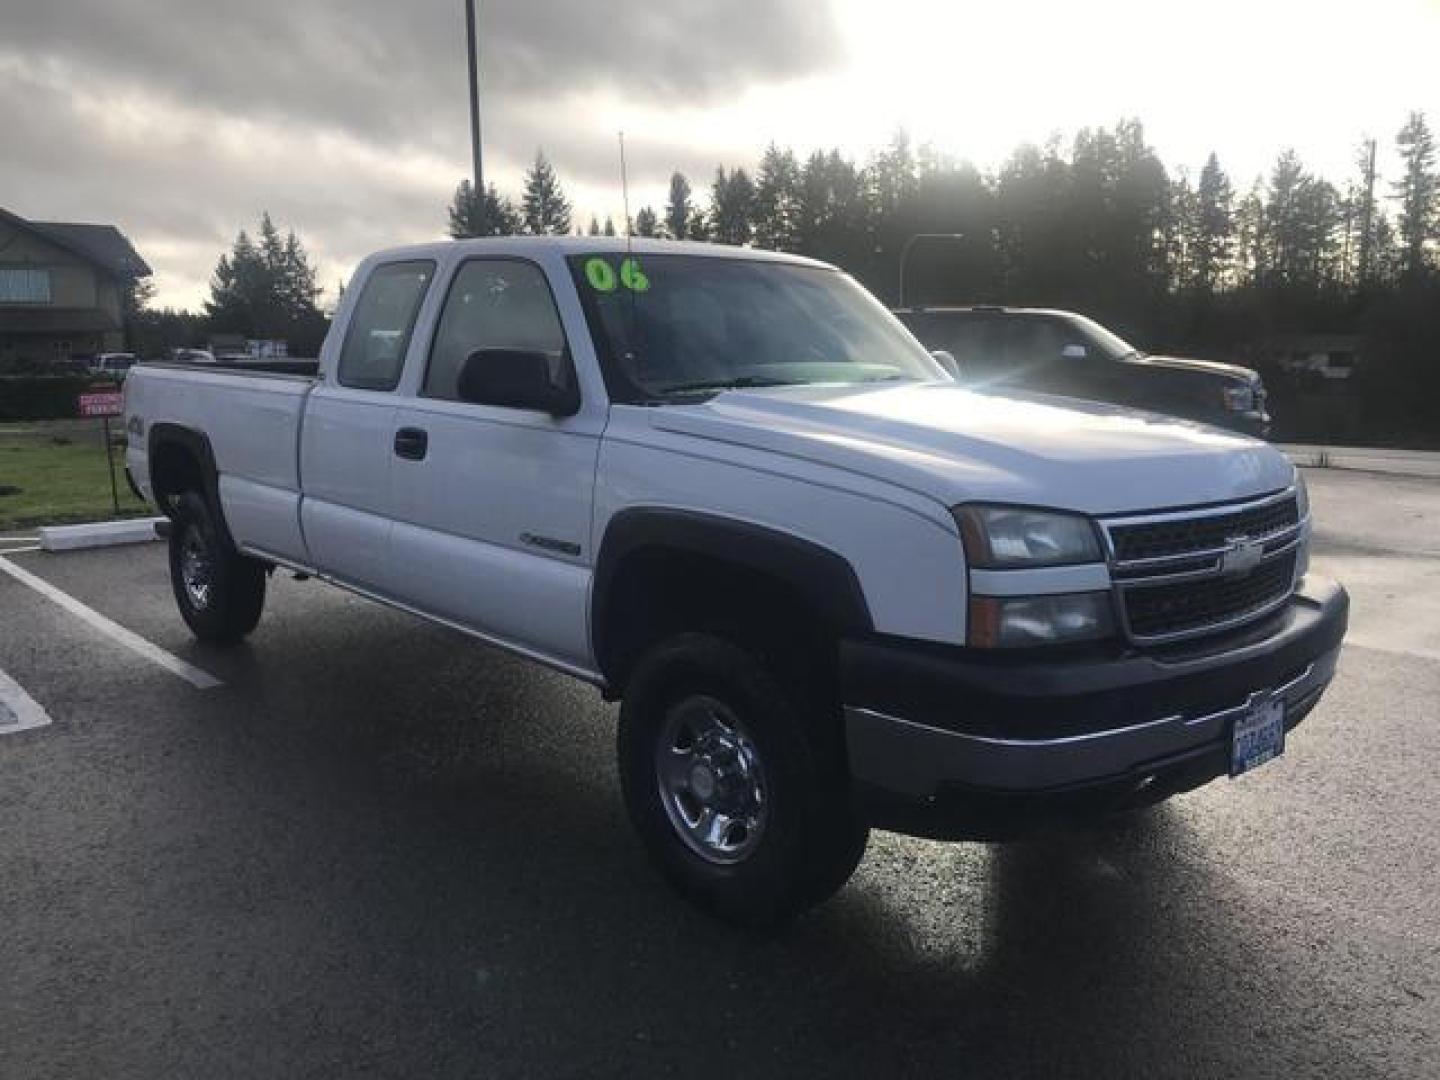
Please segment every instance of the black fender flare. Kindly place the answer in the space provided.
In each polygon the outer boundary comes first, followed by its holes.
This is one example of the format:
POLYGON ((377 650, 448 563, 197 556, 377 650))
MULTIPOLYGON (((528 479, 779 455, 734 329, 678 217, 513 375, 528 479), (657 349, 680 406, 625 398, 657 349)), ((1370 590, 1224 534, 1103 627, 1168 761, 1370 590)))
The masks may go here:
POLYGON ((873 632, 873 621, 858 577, 849 561, 831 549, 783 531, 737 519, 694 511, 665 508, 626 508, 609 520, 594 569, 591 606, 592 645, 603 670, 608 667, 610 622, 616 581, 628 557, 647 549, 669 550, 702 557, 766 575, 791 585, 839 634, 860 635, 873 632))
POLYGON ((179 424, 160 422, 151 425, 147 433, 147 455, 150 462, 152 490, 155 494, 157 506, 166 516, 170 516, 170 509, 161 497, 154 479, 154 462, 160 448, 169 445, 182 447, 196 459, 200 467, 202 487, 201 493, 208 503, 225 542, 233 549, 234 541, 224 517, 219 490, 219 474, 212 447, 207 435, 202 432, 179 424))

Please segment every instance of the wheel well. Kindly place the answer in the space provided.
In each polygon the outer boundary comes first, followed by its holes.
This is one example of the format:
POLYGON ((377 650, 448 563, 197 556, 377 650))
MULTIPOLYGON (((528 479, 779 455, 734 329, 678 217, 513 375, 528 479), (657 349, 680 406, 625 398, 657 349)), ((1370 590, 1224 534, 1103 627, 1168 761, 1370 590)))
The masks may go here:
POLYGON ((738 563, 677 548, 654 546, 628 552, 610 580, 603 622, 597 626, 597 652, 601 668, 613 692, 620 693, 636 661, 653 644, 678 632, 700 630, 722 634, 758 651, 766 658, 809 674, 828 673, 834 666, 839 628, 808 599, 802 590, 776 575, 738 563))
POLYGON ((171 512, 174 497, 186 491, 206 492, 205 468, 196 450, 177 439, 157 439, 150 450, 150 478, 157 505, 165 514, 171 512))
POLYGON ((218 475, 209 441, 204 434, 183 426, 171 424, 152 425, 149 435, 149 458, 151 485, 158 508, 173 519, 176 515, 175 497, 187 491, 197 492, 207 503, 222 541, 232 549, 235 544, 225 520, 219 494, 218 475))

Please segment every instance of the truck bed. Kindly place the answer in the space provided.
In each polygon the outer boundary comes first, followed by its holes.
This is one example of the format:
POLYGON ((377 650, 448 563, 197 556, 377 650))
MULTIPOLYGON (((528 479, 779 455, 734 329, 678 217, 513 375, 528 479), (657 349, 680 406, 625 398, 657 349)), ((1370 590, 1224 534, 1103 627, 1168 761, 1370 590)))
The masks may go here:
POLYGON ((228 524, 236 537, 278 552, 290 553, 302 551, 297 513, 300 496, 299 439, 306 399, 317 384, 314 374, 266 369, 278 363, 297 368, 303 361, 283 361, 252 365, 144 364, 134 366, 125 384, 127 417, 142 422, 145 438, 131 438, 126 460, 136 484, 151 498, 149 448, 154 434, 163 424, 203 434, 213 458, 228 524))
POLYGON ((223 371, 242 374, 276 374, 305 376, 313 379, 318 377, 319 362, 317 358, 285 358, 287 359, 234 361, 224 360, 213 363, 180 363, 143 361, 134 366, 173 369, 187 371, 223 371))

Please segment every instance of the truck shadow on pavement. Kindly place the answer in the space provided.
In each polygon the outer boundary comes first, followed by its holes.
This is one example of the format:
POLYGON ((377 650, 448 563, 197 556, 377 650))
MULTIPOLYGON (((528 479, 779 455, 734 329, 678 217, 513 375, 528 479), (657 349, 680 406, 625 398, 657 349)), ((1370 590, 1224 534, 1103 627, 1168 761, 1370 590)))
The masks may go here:
MULTIPOLYGON (((623 814, 613 767, 613 712, 588 689, 426 628, 375 636, 334 664, 335 696, 304 701, 299 677, 262 663, 268 677, 228 697, 213 740, 189 748, 254 800, 241 821, 212 820, 203 830, 244 830, 248 841, 230 849, 208 842, 200 896, 182 898, 194 916, 160 963, 213 973, 189 1016, 212 1047, 243 1031, 273 1031, 274 1043, 247 1037, 235 1050, 265 1072, 264 1056, 282 1053, 287 1072, 340 1059, 339 1076, 371 1068, 392 1075, 882 1075, 954 1073, 1117 1075, 1285 1074, 1297 1069, 1334 1070, 1340 1049, 1320 1044, 1304 1018, 1325 1005, 1286 960, 1269 956, 1262 922, 1233 891, 1220 852, 1207 852, 1174 803, 1112 825, 1001 845, 942 845, 877 833, 866 862, 845 892, 780 935, 763 941, 719 925, 675 899, 651 872, 623 814), (243 971, 215 969, 217 946, 247 959, 243 971), (307 1015, 305 1039, 286 1037, 298 1008, 307 1015)), ((215 790, 205 762, 185 774, 215 790)))
POLYGON ((153 606, 126 611, 141 630, 226 679, 226 687, 201 693, 158 679, 140 700, 86 728, 60 723, 45 744, 70 762, 95 759, 102 781, 80 795, 62 835, 74 853, 51 852, 15 879, 30 898, 14 959, 10 1015, 25 1032, 6 1075, 525 1077, 1023 1075, 1065 1076, 1366 1075, 1332 1040, 1349 1003, 1304 965, 1305 938, 1291 935, 1286 914, 1258 906, 1228 867, 1246 856, 1217 842, 1185 798, 1120 823, 1003 845, 939 844, 878 833, 849 887, 781 934, 761 940, 716 923, 675 898, 652 872, 626 821, 614 769, 614 712, 592 690, 434 627, 336 594, 278 582, 263 628, 244 646, 222 654, 189 645, 163 593, 163 564, 151 558, 153 606))

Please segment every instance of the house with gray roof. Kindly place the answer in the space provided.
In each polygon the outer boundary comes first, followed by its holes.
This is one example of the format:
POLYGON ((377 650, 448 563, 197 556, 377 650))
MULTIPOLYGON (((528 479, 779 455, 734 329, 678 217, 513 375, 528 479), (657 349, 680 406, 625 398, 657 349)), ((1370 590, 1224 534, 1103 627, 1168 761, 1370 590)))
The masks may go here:
POLYGON ((125 346, 124 296, 138 279, 150 276, 151 270, 122 233, 112 225, 30 221, 0 207, 0 368, 18 362, 42 364, 122 350, 125 346))

